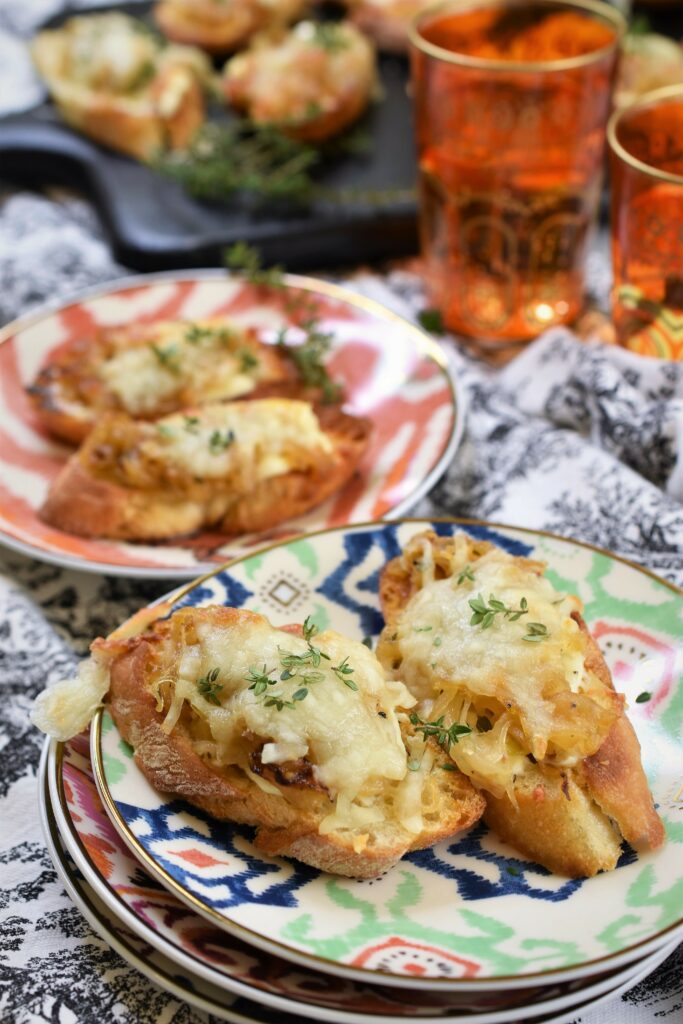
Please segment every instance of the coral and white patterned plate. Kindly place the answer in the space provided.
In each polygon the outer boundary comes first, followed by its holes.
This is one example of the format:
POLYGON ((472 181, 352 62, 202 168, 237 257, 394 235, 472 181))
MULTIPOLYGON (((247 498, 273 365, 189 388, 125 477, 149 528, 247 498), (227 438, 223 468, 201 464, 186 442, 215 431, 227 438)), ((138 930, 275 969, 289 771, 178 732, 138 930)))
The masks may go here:
POLYGON ((54 744, 43 770, 49 785, 51 803, 64 844, 86 880, 108 909, 141 939, 185 970, 238 996, 253 998, 275 1009, 340 1024, 393 1024, 404 1017, 411 1024, 451 1024, 476 1017, 476 1024, 499 1024, 516 1019, 522 1008, 529 1019, 596 997, 615 988, 641 969, 642 960, 592 978, 503 991, 428 992, 363 983, 315 971, 270 955, 266 957, 200 916, 152 879, 142 868, 107 818, 93 779, 87 733, 65 744, 54 744))
MULTIPOLYGON (((578 593, 585 605, 585 617, 599 641, 619 689, 626 693, 651 786, 667 829, 667 844, 657 853, 640 855, 625 847, 617 870, 586 880, 567 880, 530 863, 479 825, 457 841, 410 854, 381 880, 361 882, 329 876, 294 861, 261 856, 250 841, 250 830, 214 820, 180 801, 154 792, 140 772, 107 713, 96 721, 92 733, 92 760, 107 814, 149 872, 194 909, 248 942, 293 961, 343 976, 422 988, 510 988, 586 976, 634 960, 683 933, 683 784, 680 739, 683 705, 681 632, 683 595, 677 588, 605 552, 541 532, 466 522, 462 528, 512 551, 547 561, 549 577, 558 589, 578 593), (643 690, 653 694, 648 703, 634 702, 643 690)), ((426 521, 409 520, 341 528, 281 544, 243 559, 184 592, 174 606, 222 603, 263 612, 278 626, 313 615, 316 623, 357 638, 377 635, 382 624, 377 595, 378 571, 426 521)), ((436 532, 448 534, 458 527, 451 522, 435 522, 436 532)))
MULTIPOLYGON (((76 861, 69 856, 69 844, 59 832, 59 822, 55 816, 47 783, 48 747, 46 743, 41 760, 39 802, 45 840, 56 870, 68 893, 96 932, 125 960, 157 985, 177 998, 219 1018, 238 1024, 273 1024, 272 1002, 267 1004, 261 992, 257 993, 257 1001, 230 993, 219 976, 217 985, 193 972, 178 954, 166 956, 154 938, 154 932, 141 930, 139 925, 143 918, 135 918, 132 930, 125 918, 121 920, 107 899, 102 898, 102 885, 96 874, 94 885, 79 871, 80 847, 76 851, 76 861)), ((547 1013, 535 1018, 536 1024, 565 1024, 578 1013, 617 998, 651 973, 674 949, 675 943, 664 947, 625 971, 613 973, 609 987, 602 986, 601 994, 586 998, 588 990, 583 991, 566 1004, 560 1017, 547 1013)), ((349 1018, 327 1015, 311 1007, 304 1007, 308 1015, 324 1020, 336 1021, 349 1018)), ((508 1017, 508 1024, 525 1024, 533 1014, 525 1006, 514 1019, 508 1017)), ((299 1024, 301 1017, 278 1011, 277 1024, 299 1024)), ((475 1014, 458 1019, 475 1024, 484 1024, 484 1020, 475 1014)), ((377 1022, 379 1018, 356 1015, 357 1024, 377 1022)), ((267 974, 270 965, 261 963, 261 973, 267 974)), ((319 975, 319 985, 324 987, 329 980, 319 975)), ((224 954, 227 960, 233 949, 225 947, 224 954)), ((398 1017, 384 1018, 393 1023, 398 1017)), ((252 952, 251 960, 258 964, 252 952)), ((222 951, 218 942, 217 953, 222 951)))
POLYGON ((438 344, 409 322, 376 303, 337 286, 309 278, 287 275, 285 289, 263 289, 219 270, 169 273, 119 280, 80 295, 69 304, 49 308, 9 325, 0 334, 0 542, 37 558, 65 566, 119 575, 189 578, 272 541, 331 526, 404 513, 434 484, 450 461, 462 435, 465 405, 461 388, 449 375, 447 360, 438 344), (322 330, 335 335, 329 361, 330 372, 344 384, 348 410, 372 419, 375 431, 359 471, 343 490, 319 508, 270 532, 231 540, 209 531, 175 543, 136 544, 77 537, 46 525, 37 515, 51 482, 72 450, 48 436, 34 413, 25 390, 48 357, 69 342, 106 326, 223 315, 258 329, 263 341, 274 340, 280 328, 292 322, 291 297, 302 293, 315 303, 322 330))

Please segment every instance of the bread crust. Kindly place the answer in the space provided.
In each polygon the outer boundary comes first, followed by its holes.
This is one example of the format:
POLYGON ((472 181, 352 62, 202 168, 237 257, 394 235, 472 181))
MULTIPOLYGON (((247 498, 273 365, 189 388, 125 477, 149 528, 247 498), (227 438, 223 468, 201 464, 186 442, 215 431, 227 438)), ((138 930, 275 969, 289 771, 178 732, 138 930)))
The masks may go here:
MULTIPOLYGON (((152 786, 162 792, 177 795, 216 818, 253 826, 257 829, 255 845, 266 854, 292 856, 322 870, 353 877, 374 877, 389 869, 408 849, 418 849, 472 826, 483 812, 484 800, 461 773, 441 772, 438 781, 442 795, 440 808, 417 837, 397 826, 358 843, 359 831, 319 835, 320 820, 335 806, 324 788, 310 786, 298 780, 281 791, 289 798, 261 791, 238 766, 216 767, 204 761, 196 751, 188 727, 189 714, 185 711, 169 734, 162 727, 165 709, 159 709, 149 684, 163 644, 172 627, 169 620, 154 624, 150 633, 125 640, 97 640, 92 649, 110 657, 109 708, 123 738, 134 747, 135 761, 152 786)), ((227 627, 236 622, 264 622, 262 617, 248 611, 215 606, 201 609, 186 609, 175 614, 227 627)))
MULTIPOLYGON (((637 737, 623 710, 623 696, 621 700, 621 709, 597 751, 571 768, 563 769, 548 765, 531 765, 515 783, 514 798, 485 793, 487 808, 483 818, 499 836, 533 859, 555 872, 573 877, 589 876, 615 867, 620 855, 622 837, 639 850, 656 849, 665 841, 664 827, 655 809, 642 765, 637 737)), ((379 589, 382 609, 388 627, 395 623, 419 586, 419 576, 410 573, 400 556, 387 563, 381 573, 379 589)), ((575 611, 572 616, 588 641, 584 666, 614 693, 612 677, 598 645, 580 614, 575 611)), ((430 535, 439 577, 439 550, 447 550, 451 539, 430 535)), ((473 563, 494 546, 486 542, 471 541, 473 563)), ((532 571, 542 572, 542 564, 524 560, 532 571)), ((381 641, 377 654, 382 659, 381 641)))
POLYGON ((37 68, 47 85, 53 100, 67 123, 96 142, 145 162, 149 161, 165 150, 185 147, 205 119, 205 107, 202 89, 195 74, 187 66, 169 64, 158 71, 146 92, 133 100, 126 96, 97 90, 64 76, 58 65, 58 30, 39 33, 32 46, 32 55, 37 68), (165 107, 163 97, 173 78, 183 78, 173 86, 177 99, 169 110, 165 107))
MULTIPOLYGON (((149 339, 153 341, 154 325, 132 325, 127 327, 102 328, 92 337, 76 338, 43 365, 27 390, 33 409, 44 427, 52 434, 72 444, 81 444, 102 413, 113 411, 125 411, 118 397, 107 385, 100 372, 111 357, 136 348, 149 339)), ((320 402, 320 393, 315 389, 308 388, 298 379, 292 360, 275 346, 260 342, 254 332, 246 331, 243 349, 258 359, 258 376, 254 377, 254 389, 238 396, 241 400, 278 396, 320 402)), ((146 411, 134 413, 137 419, 155 419, 201 401, 202 397, 181 381, 181 390, 161 399, 146 411)), ((217 329, 221 322, 216 320, 217 329)))
POLYGON ((119 426, 128 427, 129 419, 113 414, 103 418, 79 450, 67 462, 53 483, 40 513, 44 521, 64 531, 82 536, 129 540, 164 540, 191 534, 203 528, 211 528, 230 535, 267 530, 312 509, 341 488, 356 470, 368 445, 371 433, 371 421, 346 414, 338 406, 321 406, 316 411, 320 425, 332 445, 332 453, 307 471, 294 471, 255 482, 250 491, 236 494, 216 480, 207 480, 176 489, 163 482, 156 488, 129 488, 97 472, 98 454, 119 426))

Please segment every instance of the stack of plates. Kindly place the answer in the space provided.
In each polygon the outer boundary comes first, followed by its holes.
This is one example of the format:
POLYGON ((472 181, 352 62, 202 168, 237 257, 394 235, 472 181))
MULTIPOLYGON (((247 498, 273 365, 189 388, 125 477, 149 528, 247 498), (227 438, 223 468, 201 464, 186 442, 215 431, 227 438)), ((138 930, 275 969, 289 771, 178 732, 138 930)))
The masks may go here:
POLYGON ((652 971, 683 937, 680 730, 683 713, 679 642, 683 595, 677 588, 605 552, 546 534, 485 524, 408 520, 346 527, 288 541, 246 557, 166 598, 153 614, 166 614, 171 607, 222 603, 263 612, 278 626, 310 615, 352 637, 376 636, 382 624, 376 590, 379 569, 411 535, 431 524, 441 534, 460 528, 547 563, 552 583, 583 598, 586 617, 605 654, 618 688, 626 693, 653 794, 667 828, 667 844, 654 854, 638 855, 626 847, 616 870, 587 880, 564 879, 526 861, 480 825, 460 839, 409 855, 378 881, 356 881, 327 875, 293 861, 265 857, 253 848, 249 829, 219 822, 150 788, 106 712, 94 722, 90 735, 46 747, 41 768, 43 817, 49 848, 66 887, 89 921, 125 959, 178 997, 225 1020, 294 1023, 304 1018, 350 1024, 386 1024, 397 1021, 487 1024, 531 1020, 559 1024, 620 995, 652 971), (652 696, 644 703, 634 701, 643 691, 652 696))

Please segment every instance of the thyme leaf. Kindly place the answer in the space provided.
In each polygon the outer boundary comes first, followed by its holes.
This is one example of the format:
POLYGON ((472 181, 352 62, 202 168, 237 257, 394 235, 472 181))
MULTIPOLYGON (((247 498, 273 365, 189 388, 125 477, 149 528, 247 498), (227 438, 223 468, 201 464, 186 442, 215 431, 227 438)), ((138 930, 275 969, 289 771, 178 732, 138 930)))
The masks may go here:
POLYGON ((209 440, 209 450, 212 455, 217 455, 223 452, 235 442, 235 435, 232 430, 228 430, 223 433, 217 429, 211 433, 209 440))
POLYGON ((220 701, 218 695, 223 690, 223 684, 217 682, 220 671, 220 667, 214 667, 205 675, 200 678, 197 683, 198 692, 209 702, 220 707, 220 701))
POLYGON ((491 594, 487 605, 481 593, 477 597, 468 601, 473 614, 470 620, 470 625, 480 625, 483 630, 492 626, 496 616, 502 614, 504 618, 513 622, 518 620, 523 615, 528 614, 528 603, 526 598, 522 596, 519 609, 508 607, 501 601, 491 594))
POLYGON ((418 732, 422 732, 425 740, 432 735, 441 747, 448 753, 452 745, 458 743, 460 736, 468 734, 472 731, 470 727, 456 722, 449 726, 445 726, 445 716, 443 715, 431 722, 422 720, 417 713, 412 713, 408 718, 418 732))

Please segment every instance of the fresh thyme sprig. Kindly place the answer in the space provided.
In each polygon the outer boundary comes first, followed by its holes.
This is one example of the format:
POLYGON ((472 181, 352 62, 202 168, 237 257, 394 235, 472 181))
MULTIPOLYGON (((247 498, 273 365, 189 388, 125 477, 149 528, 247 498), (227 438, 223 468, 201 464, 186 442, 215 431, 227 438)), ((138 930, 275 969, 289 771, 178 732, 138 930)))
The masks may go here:
POLYGON ((166 349, 154 343, 150 343, 150 347, 160 364, 171 373, 176 374, 180 373, 179 356, 179 350, 177 346, 173 344, 169 345, 166 349))
POLYGON ((316 22, 311 42, 320 47, 332 53, 341 51, 349 47, 349 39, 340 24, 330 21, 324 22, 316 22))
POLYGON ((266 286, 277 289, 284 289, 285 285, 283 268, 279 265, 274 265, 268 268, 263 267, 259 251, 254 247, 243 241, 238 241, 224 251, 223 256, 224 262, 228 269, 240 274, 248 283, 266 286))
POLYGON ((522 616, 528 613, 528 603, 526 598, 522 596, 519 609, 509 608, 501 601, 490 594, 488 606, 480 592, 477 598, 470 599, 468 603, 473 612, 470 622, 471 625, 480 625, 483 630, 491 627, 497 615, 502 614, 504 618, 508 619, 513 622, 518 620, 522 616))
POLYGON ((252 351, 246 348, 241 348, 237 353, 240 363, 240 371, 243 373, 247 373, 259 366, 259 359, 252 351))
POLYGON ((417 731, 422 732, 425 739, 433 736, 441 747, 448 753, 452 745, 458 743, 460 736, 468 734, 472 731, 470 727, 456 722, 447 727, 444 723, 445 718, 444 714, 432 722, 422 720, 417 713, 412 713, 408 718, 417 731))
POLYGON ((355 669, 348 665, 348 656, 337 666, 331 666, 331 669, 335 674, 339 680, 352 690, 358 691, 358 686, 350 677, 353 673, 355 669))
POLYGON ((155 168, 175 180, 194 196, 206 199, 226 199, 243 192, 258 200, 275 199, 309 201, 315 191, 310 169, 321 160, 319 149, 309 144, 290 138, 273 126, 255 124, 247 120, 236 120, 228 123, 206 123, 196 134, 187 149, 169 151, 160 156, 154 164, 155 168))
POLYGON ((548 629, 544 624, 533 622, 526 622, 527 634, 522 637, 523 640, 529 642, 540 642, 546 639, 550 636, 548 629))
POLYGON ((200 427, 200 417, 195 416, 184 415, 184 428, 188 433, 197 434, 200 427))
POLYGON ((332 380, 324 363, 325 358, 329 352, 334 336, 328 332, 321 331, 318 319, 310 318, 300 325, 306 336, 304 342, 295 346, 287 343, 287 328, 280 332, 277 342, 278 347, 292 360, 303 383, 308 386, 321 389, 324 402, 329 403, 339 400, 341 393, 341 386, 332 380))
POLYGON ((199 679, 197 683, 197 688, 200 694, 209 702, 217 706, 221 704, 218 695, 223 690, 223 684, 217 682, 220 671, 220 667, 214 667, 204 676, 199 679))
POLYGON ((474 575, 472 571, 471 567, 468 563, 460 573, 457 578, 458 585, 462 585, 465 580, 470 580, 468 581, 474 582, 474 575))
POLYGON ((217 455, 223 452, 234 443, 236 439, 234 431, 228 429, 223 434, 220 430, 216 429, 211 434, 209 438, 209 450, 212 455, 217 455))
POLYGON ((185 332, 185 340, 192 344, 196 344, 201 341, 212 337, 215 333, 213 329, 209 327, 203 327, 198 324, 191 324, 185 332))

